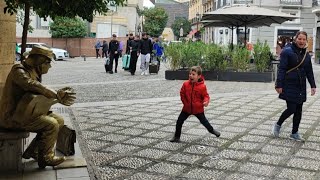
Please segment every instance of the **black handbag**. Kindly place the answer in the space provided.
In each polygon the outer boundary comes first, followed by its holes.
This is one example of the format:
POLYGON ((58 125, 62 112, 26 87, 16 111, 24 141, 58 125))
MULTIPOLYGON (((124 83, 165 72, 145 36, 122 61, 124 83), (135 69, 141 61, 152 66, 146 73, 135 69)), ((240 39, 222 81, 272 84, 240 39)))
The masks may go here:
POLYGON ((75 130, 65 125, 60 129, 58 136, 56 147, 56 149, 62 153, 67 156, 72 155, 76 154, 75 153, 74 143, 76 142, 76 134, 75 130))

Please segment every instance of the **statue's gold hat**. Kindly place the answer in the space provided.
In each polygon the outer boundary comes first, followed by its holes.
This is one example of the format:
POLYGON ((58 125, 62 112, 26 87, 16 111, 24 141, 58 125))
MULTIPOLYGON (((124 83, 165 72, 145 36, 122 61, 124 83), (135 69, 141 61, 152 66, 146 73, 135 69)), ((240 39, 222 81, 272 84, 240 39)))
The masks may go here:
POLYGON ((28 54, 29 57, 25 60, 26 64, 27 64, 31 66, 37 66, 42 64, 45 63, 49 58, 50 61, 54 59, 54 55, 52 50, 44 46, 38 45, 34 45, 32 49, 28 54), (32 54, 37 55, 42 55, 48 58, 48 59, 42 58, 30 58, 30 54, 31 56, 32 54))

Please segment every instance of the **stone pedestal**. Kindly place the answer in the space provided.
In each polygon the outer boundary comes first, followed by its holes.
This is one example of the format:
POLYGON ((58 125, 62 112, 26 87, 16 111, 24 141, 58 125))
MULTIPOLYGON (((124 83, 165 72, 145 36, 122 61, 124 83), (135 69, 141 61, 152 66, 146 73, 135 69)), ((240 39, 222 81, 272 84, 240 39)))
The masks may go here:
POLYGON ((3 10, 6 5, 4 0, 0 0, 0 9, 3 11, 0 11, 0 25, 1 23, 0 30, 0 82, 0 99, 2 95, 2 90, 9 71, 14 63, 15 59, 15 54, 16 34, 16 22, 15 15, 10 16, 10 14, 5 14, 4 15, 3 10))

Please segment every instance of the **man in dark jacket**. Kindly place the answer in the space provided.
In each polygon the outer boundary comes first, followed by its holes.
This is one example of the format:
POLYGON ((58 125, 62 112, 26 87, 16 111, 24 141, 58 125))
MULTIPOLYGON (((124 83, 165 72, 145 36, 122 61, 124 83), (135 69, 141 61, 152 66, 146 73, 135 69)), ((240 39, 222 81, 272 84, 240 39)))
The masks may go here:
POLYGON ((294 42, 283 49, 280 56, 280 64, 275 88, 279 94, 279 98, 285 100, 287 105, 287 109, 282 113, 278 121, 273 126, 272 132, 275 137, 279 137, 281 126, 285 120, 293 114, 293 123, 292 132, 289 138, 298 141, 305 141, 298 132, 299 126, 301 120, 302 114, 302 108, 303 104, 306 100, 306 78, 311 86, 311 95, 314 95, 316 91, 316 85, 315 83, 312 65, 311 58, 305 47, 307 42, 307 33, 303 31, 298 31, 295 37, 296 37, 295 42, 294 42))
POLYGON ((102 49, 102 58, 109 56, 108 55, 108 45, 107 41, 104 40, 103 42, 102 49))
POLYGON ((136 38, 133 36, 133 33, 131 33, 130 32, 129 37, 126 44, 126 54, 130 54, 130 50, 129 45, 130 41, 132 41, 136 38))
POLYGON ((142 38, 140 47, 141 65, 142 72, 141 75, 147 75, 149 74, 148 71, 150 59, 150 55, 153 49, 153 46, 151 41, 148 37, 146 33, 142 33, 142 38))
MULTIPOLYGON (((119 43, 117 39, 115 38, 118 37, 114 34, 112 35, 112 39, 109 43, 109 47, 108 52, 110 59, 110 65, 111 69, 113 68, 113 60, 115 60, 115 73, 117 73, 117 69, 119 56, 118 51, 119 47, 119 43)), ((111 70, 111 71, 108 73, 113 74, 113 71, 111 70)))

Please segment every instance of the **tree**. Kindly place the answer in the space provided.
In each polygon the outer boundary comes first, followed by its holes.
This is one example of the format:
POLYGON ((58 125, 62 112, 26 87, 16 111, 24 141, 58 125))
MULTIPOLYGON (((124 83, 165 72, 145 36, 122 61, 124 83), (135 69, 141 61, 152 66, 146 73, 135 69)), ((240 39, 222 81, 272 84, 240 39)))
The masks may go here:
POLYGON ((67 38, 84 37, 87 33, 87 26, 85 22, 79 18, 58 17, 57 17, 56 17, 54 21, 49 25, 50 27, 50 32, 53 38, 67 38))
POLYGON ((166 26, 168 20, 168 16, 164 9, 160 7, 155 7, 157 8, 150 8, 144 9, 142 14, 144 17, 145 21, 143 25, 143 31, 147 32, 149 34, 154 37, 156 36, 160 36, 166 26))
POLYGON ((127 0, 92 0, 88 1, 80 0, 56 0, 52 1, 36 0, 4 0, 7 6, 4 9, 4 13, 9 13, 12 15, 18 11, 23 9, 25 13, 25 17, 23 27, 22 38, 22 42, 21 53, 24 53, 26 48, 27 35, 28 27, 30 23, 30 9, 32 9, 39 17, 44 18, 50 17, 54 20, 57 16, 68 17, 75 17, 77 16, 90 22, 92 22, 93 18, 96 13, 105 14, 109 10, 108 8, 109 4, 122 5, 127 0))
POLYGON ((187 36, 188 34, 191 30, 191 24, 186 18, 182 17, 180 18, 175 19, 174 23, 171 26, 172 29, 174 34, 176 37, 180 37, 180 29, 182 26, 183 32, 183 37, 187 36))

